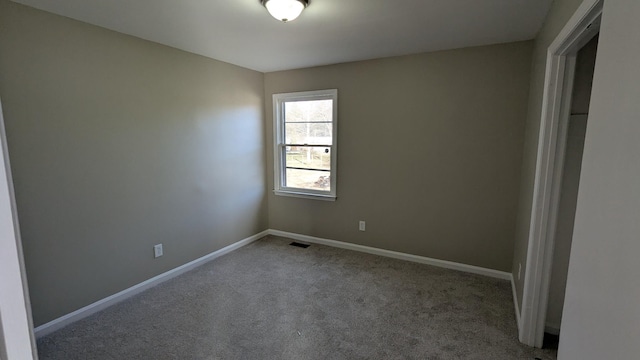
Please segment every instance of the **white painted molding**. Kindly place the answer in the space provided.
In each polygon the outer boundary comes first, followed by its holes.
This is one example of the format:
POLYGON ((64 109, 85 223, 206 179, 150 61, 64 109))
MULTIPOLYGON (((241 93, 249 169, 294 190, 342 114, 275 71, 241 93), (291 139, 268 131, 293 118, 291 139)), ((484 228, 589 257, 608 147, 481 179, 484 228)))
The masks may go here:
POLYGON ((511 273, 464 264, 404 253, 360 245, 322 238, 271 229, 267 231, 271 235, 284 237, 299 241, 324 245, 339 248, 362 252, 387 257, 445 268, 470 273, 506 280, 512 280, 511 273))
MULTIPOLYGON (((513 278, 511 273, 464 264, 414 255, 349 243, 276 230, 269 229, 232 244, 195 260, 161 274, 110 296, 35 328, 34 332, 37 338, 47 335, 72 323, 96 313, 142 292, 150 288, 202 265, 207 262, 247 245, 267 235, 272 235, 285 237, 300 241, 367 253, 439 267, 511 281, 513 287, 513 278)), ((519 323, 519 313, 514 291, 514 298, 516 309, 516 315, 519 323)))
POLYGON ((273 108, 273 123, 274 169, 274 187, 273 194, 280 196, 284 196, 326 201, 336 201, 337 195, 336 191, 337 177, 337 158, 338 148, 337 144, 338 116, 338 89, 330 89, 285 93, 272 94, 273 108), (333 104, 332 107, 332 144, 327 146, 330 150, 330 163, 329 172, 330 182, 329 191, 314 190, 309 188, 305 189, 286 186, 286 163, 283 151, 286 146, 285 125, 285 103, 292 101, 306 101, 308 100, 331 100, 333 104))
POLYGON ((510 283, 511 281, 512 290, 513 302, 514 300, 514 305, 516 320, 518 331, 520 331, 521 325, 521 318, 520 309, 518 303, 516 287, 515 283, 515 279, 513 278, 513 274, 511 274, 510 283))
POLYGON ((560 325, 558 324, 547 324, 545 327, 545 333, 548 333, 552 335, 559 335, 560 333, 560 325))
POLYGON ((53 320, 34 329, 35 334, 38 338, 49 334, 67 325, 96 313, 159 284, 191 270, 212 260, 249 244, 267 235, 270 231, 266 230, 251 236, 206 255, 133 286, 61 317, 53 320))
POLYGON ((32 324, 32 313, 25 268, 22 243, 11 168, 1 100, 0 103, 0 242, 0 359, 37 359, 37 349, 32 324))
POLYGON ((519 341, 530 346, 542 347, 553 249, 558 195, 558 182, 561 177, 561 172, 558 168, 562 165, 564 146, 562 137, 568 120, 567 101, 562 101, 570 94, 571 86, 567 79, 575 64, 574 57, 578 50, 592 38, 599 31, 599 20, 602 13, 603 0, 584 0, 548 48, 546 64, 545 77, 538 146, 527 251, 527 259, 525 268, 519 341))

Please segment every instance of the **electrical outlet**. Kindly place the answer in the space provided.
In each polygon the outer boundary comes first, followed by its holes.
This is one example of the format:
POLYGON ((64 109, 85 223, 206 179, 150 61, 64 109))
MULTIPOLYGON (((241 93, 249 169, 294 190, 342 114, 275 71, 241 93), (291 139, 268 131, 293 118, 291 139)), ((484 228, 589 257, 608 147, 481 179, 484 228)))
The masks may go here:
POLYGON ((359 230, 361 231, 365 231, 366 227, 366 222, 364 221, 359 221, 359 230))
POLYGON ((521 270, 522 266, 521 265, 523 264, 519 263, 518 274, 518 280, 520 280, 521 276, 521 270))
POLYGON ((158 245, 154 245, 154 258, 157 258, 163 256, 163 245, 161 244, 156 244, 158 245))

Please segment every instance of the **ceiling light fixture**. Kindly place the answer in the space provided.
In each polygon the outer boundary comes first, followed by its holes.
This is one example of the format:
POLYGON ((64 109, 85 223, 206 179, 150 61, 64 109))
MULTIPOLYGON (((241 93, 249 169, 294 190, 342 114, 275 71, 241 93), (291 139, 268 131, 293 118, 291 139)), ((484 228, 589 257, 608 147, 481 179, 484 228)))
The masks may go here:
POLYGON ((269 13, 276 19, 283 22, 287 22, 295 20, 301 13, 309 4, 309 0, 261 0, 263 6, 265 6, 269 13))

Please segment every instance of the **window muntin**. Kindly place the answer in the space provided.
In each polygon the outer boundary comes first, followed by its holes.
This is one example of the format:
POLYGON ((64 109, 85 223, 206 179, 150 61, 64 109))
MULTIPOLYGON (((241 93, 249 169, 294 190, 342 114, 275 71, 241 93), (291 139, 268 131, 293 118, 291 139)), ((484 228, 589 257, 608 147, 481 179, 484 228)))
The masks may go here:
POLYGON ((336 161, 337 155, 335 142, 337 118, 337 89, 329 90, 281 94, 276 94, 272 97, 274 102, 275 156, 275 187, 274 192, 279 195, 310 197, 332 200, 336 198, 336 161))

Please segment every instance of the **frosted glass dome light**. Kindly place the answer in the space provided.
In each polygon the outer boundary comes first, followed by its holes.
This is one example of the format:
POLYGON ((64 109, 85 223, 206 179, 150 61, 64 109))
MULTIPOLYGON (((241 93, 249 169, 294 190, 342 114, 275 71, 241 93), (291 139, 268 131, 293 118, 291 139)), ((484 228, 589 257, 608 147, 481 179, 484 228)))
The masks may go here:
POLYGON ((288 22, 296 19, 301 13, 308 4, 308 0, 262 0, 262 4, 266 7, 269 13, 275 18, 280 21, 284 22, 288 22))

